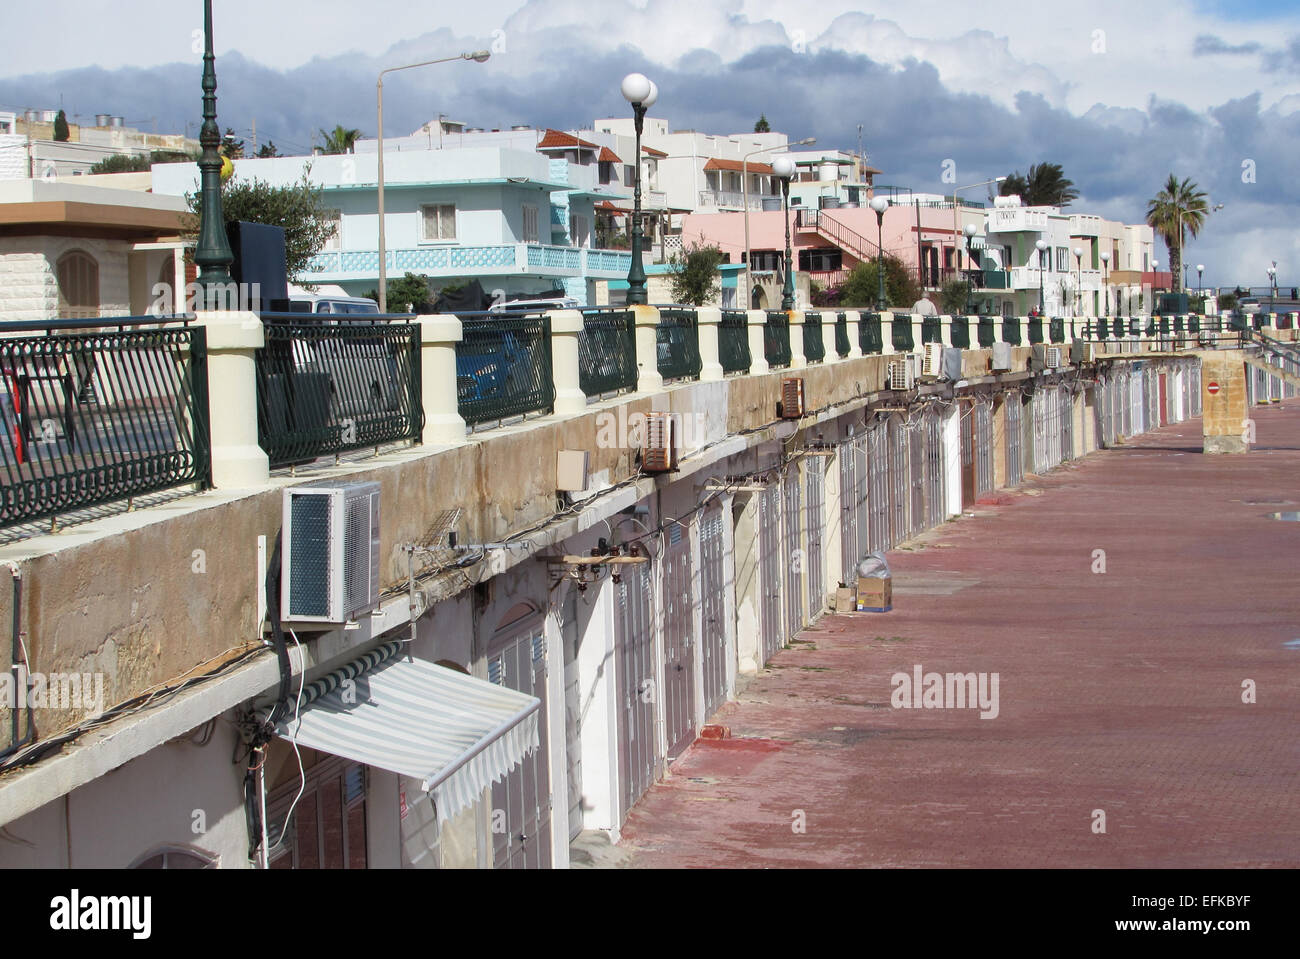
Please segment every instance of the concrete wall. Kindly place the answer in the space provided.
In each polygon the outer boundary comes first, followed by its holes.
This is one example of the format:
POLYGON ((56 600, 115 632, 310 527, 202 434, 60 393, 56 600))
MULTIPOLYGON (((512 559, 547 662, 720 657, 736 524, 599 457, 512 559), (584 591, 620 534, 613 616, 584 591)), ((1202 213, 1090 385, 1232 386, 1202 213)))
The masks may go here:
POLYGON ((60 316, 56 267, 59 259, 68 252, 83 251, 93 257, 99 266, 100 310, 103 316, 130 315, 132 305, 129 262, 132 244, 128 241, 54 236, 2 236, 0 240, 0 321, 35 322, 60 316))

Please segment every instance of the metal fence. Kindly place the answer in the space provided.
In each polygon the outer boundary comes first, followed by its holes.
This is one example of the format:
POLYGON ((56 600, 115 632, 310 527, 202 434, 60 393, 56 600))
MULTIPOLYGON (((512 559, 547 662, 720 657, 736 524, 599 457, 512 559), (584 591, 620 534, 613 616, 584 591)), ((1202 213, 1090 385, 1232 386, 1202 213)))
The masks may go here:
POLYGON ((851 345, 848 330, 847 315, 841 311, 837 316, 835 326, 835 351, 842 358, 847 357, 851 351, 851 345))
POLYGON ((964 316, 952 316, 950 330, 950 342, 953 347, 965 349, 970 348, 970 340, 969 319, 964 316))
POLYGON ((746 373, 750 370, 752 363, 748 334, 748 314, 743 311, 723 311, 719 331, 719 357, 724 373, 746 373))
MULTIPOLYGON (((1021 328, 1018 318, 1012 317, 1004 317, 1002 327, 1002 341, 1009 344, 1017 346, 1021 344, 1021 328)), ((1041 321, 1040 319, 1039 336, 1041 342, 1041 321)))
POLYGON ((1051 343, 1061 343, 1065 342, 1065 322, 1064 318, 1058 317, 1050 318, 1049 327, 1049 335, 1051 343))
POLYGON ((881 354, 883 350, 882 320, 880 313, 860 314, 859 337, 861 351, 866 355, 881 354))
POLYGON ((657 356, 657 369, 665 380, 698 378, 701 371, 697 314, 695 310, 677 309, 661 309, 659 323, 656 332, 657 356))
POLYGON ((634 314, 629 310, 585 312, 583 329, 579 336, 579 382, 583 393, 590 397, 623 391, 636 391, 638 371, 636 359, 634 314))
POLYGON ((822 362, 825 358, 825 348, 821 312, 809 312, 804 315, 803 333, 805 361, 809 363, 822 362))
POLYGON ((927 315, 922 317, 922 344, 931 343, 942 343, 942 331, 941 318, 937 315, 927 315))
POLYGON ((423 422, 419 326, 411 323, 372 320, 333 322, 305 318, 300 314, 262 314, 266 345, 256 355, 259 442, 274 468, 311 461, 321 457, 403 440, 419 443, 423 422))
POLYGON ((791 354, 788 313, 782 311, 767 311, 764 330, 765 357, 770 367, 788 367, 791 361, 791 354))
POLYGON ((911 318, 910 314, 891 314, 892 320, 891 342, 896 352, 912 352, 915 347, 911 318))
MULTIPOLYGON (((1043 321, 1041 317, 1036 316, 1028 318, 1028 340, 1030 344, 1040 344, 1044 342, 1043 331, 1043 321)), ((1019 333, 1019 325, 1017 322, 1017 336, 1019 333)))
POLYGON ((522 316, 486 316, 466 317, 462 315, 462 340, 456 347, 458 411, 468 426, 534 413, 550 412, 555 404, 551 356, 551 330, 549 318, 544 315, 522 316))
POLYGON ((992 347, 995 341, 995 328, 994 317, 990 316, 979 316, 977 322, 977 343, 980 348, 987 348, 992 347))
POLYGON ((155 317, 86 321, 51 321, 40 325, 0 323, 0 481, 0 527, 55 516, 61 513, 190 484, 206 487, 211 483, 206 330, 155 317))

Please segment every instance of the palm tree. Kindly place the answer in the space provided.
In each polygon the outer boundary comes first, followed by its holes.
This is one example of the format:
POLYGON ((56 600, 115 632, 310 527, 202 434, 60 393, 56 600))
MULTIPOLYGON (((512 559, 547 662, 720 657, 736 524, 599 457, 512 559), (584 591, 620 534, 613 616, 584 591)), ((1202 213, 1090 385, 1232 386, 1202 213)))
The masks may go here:
POLYGON ((1061 164, 1043 163, 1031 165, 1026 176, 1017 171, 1007 176, 1000 186, 1000 195, 1019 195, 1026 206, 1050 206, 1065 207, 1080 196, 1072 181, 1064 177, 1061 164))
POLYGON ((1146 222, 1165 240, 1169 253, 1169 262, 1176 290, 1182 291, 1181 266, 1185 235, 1189 233, 1194 237, 1198 235, 1208 213, 1207 194, 1197 189, 1197 185, 1186 178, 1180 183, 1175 174, 1171 173, 1163 189, 1149 201, 1146 222))
POLYGON ((360 130, 345 128, 337 124, 333 131, 319 130, 324 141, 323 152, 328 155, 334 155, 350 153, 354 152, 354 142, 363 136, 360 130))

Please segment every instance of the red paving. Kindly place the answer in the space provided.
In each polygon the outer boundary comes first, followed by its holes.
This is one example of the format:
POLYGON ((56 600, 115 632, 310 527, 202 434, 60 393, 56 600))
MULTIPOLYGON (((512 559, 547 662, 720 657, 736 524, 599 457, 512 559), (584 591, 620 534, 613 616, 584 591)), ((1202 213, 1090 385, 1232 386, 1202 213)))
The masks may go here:
POLYGON ((1300 524, 1267 518, 1275 510, 1300 510, 1300 403, 1255 410, 1258 445, 1248 456, 1201 456, 1199 419, 1160 430, 1028 481, 1021 493, 924 535, 914 549, 891 552, 895 593, 893 613, 826 616, 772 663, 711 721, 731 727, 732 740, 697 742, 631 812, 622 843, 635 867, 1024 867, 1212 867, 1300 865, 1300 736, 1300 650, 1283 644, 1300 637, 1300 524), (928 671, 999 673, 999 716, 982 720, 975 709, 892 709, 890 676, 917 665, 928 671), (1255 680, 1258 702, 1241 703, 1244 679, 1255 680), (1097 549, 1105 550, 1106 573, 1091 572, 1097 549), (1096 809, 1105 810, 1105 834, 1092 830, 1096 809), (796 810, 802 810, 807 831, 795 833, 796 810))

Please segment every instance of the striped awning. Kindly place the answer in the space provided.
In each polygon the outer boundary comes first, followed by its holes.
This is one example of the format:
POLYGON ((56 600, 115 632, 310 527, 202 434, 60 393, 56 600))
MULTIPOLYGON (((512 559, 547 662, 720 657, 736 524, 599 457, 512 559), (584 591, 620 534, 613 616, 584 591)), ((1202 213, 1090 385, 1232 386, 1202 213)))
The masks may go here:
POLYGON ((539 699, 421 660, 407 660, 400 643, 390 642, 305 687, 299 712, 278 724, 277 735, 305 746, 420 780, 434 802, 440 824, 477 801, 486 787, 499 780, 538 746, 539 699))

